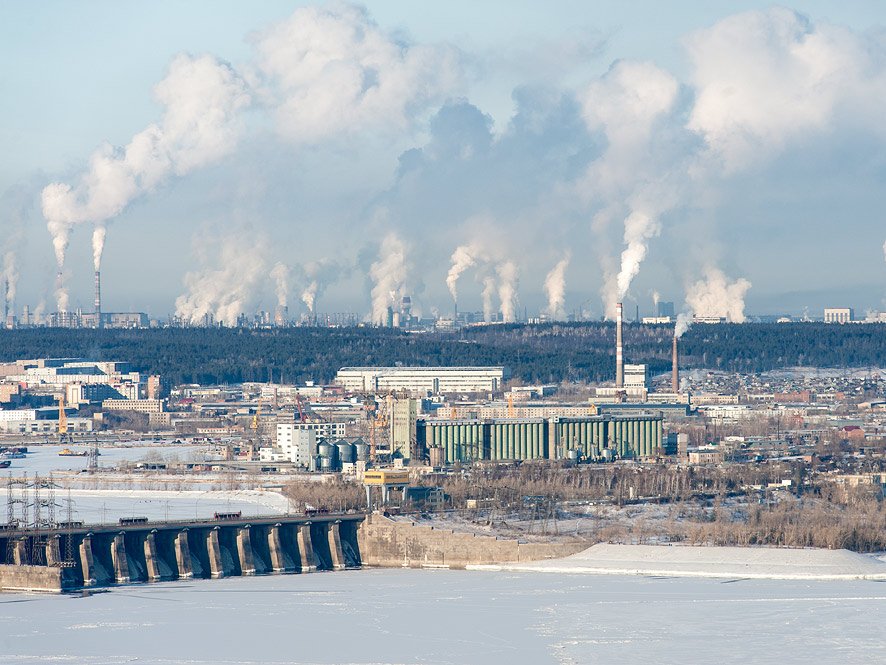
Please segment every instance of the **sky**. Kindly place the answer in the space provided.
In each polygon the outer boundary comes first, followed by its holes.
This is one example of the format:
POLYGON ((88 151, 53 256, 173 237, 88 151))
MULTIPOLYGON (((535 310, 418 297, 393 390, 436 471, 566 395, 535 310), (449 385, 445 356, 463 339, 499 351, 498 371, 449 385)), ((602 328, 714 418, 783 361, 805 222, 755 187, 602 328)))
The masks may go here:
POLYGON ((195 321, 208 313, 223 321, 286 304, 291 315, 353 310, 372 322, 407 294, 421 315, 476 310, 507 320, 527 315, 612 317, 617 300, 650 315, 655 298, 675 301, 678 311, 741 320, 749 314, 819 314, 826 305, 886 310, 883 214, 886 130, 886 6, 879 2, 799 2, 781 7, 757 2, 368 3, 94 2, 0 3, 0 258, 14 310, 92 309, 93 269, 101 267, 104 311, 136 310, 195 321))

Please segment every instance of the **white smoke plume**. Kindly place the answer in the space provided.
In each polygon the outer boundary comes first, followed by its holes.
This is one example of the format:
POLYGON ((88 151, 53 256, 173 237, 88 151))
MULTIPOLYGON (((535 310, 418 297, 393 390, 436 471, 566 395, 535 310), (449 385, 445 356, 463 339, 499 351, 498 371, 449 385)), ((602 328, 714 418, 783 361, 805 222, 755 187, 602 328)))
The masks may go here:
POLYGON ((371 321, 377 325, 384 325, 387 315, 387 310, 389 306, 397 308, 400 299, 404 294, 405 283, 408 275, 407 254, 407 249, 404 243, 393 231, 386 235, 381 244, 377 260, 370 266, 370 277, 373 283, 371 291, 372 305, 371 321))
POLYGON ((451 47, 411 44, 401 36, 392 36, 380 29, 363 8, 343 3, 337 3, 324 7, 302 7, 255 38, 257 74, 264 84, 262 93, 274 111, 280 133, 297 142, 311 143, 360 131, 401 132, 410 128, 413 117, 429 106, 446 98, 461 87, 463 76, 459 53, 451 47))
POLYGON ((17 263, 17 256, 14 251, 8 250, 3 254, 2 275, 2 279, 5 291, 4 296, 6 305, 13 311, 17 293, 17 287, 19 275, 19 271, 17 263))
POLYGON ((571 257, 571 253, 567 252, 565 256, 561 259, 547 275, 544 282, 544 286, 548 302, 547 309, 547 313, 552 320, 561 320, 565 318, 565 272, 570 262, 571 257))
POLYGON ((483 279, 482 299, 484 320, 487 324, 492 321, 494 312, 494 306, 493 301, 496 290, 496 281, 494 276, 488 273, 483 279))
POLYGON ((278 307, 286 307, 288 302, 290 271, 289 267, 278 261, 270 271, 270 277, 274 282, 275 292, 278 307))
POLYGON ((54 293, 55 293, 57 312, 67 312, 69 307, 69 295, 66 286, 66 275, 61 271, 59 271, 56 276, 54 293))
POLYGON ((458 297, 457 286, 457 282, 464 271, 476 265, 480 257, 480 249, 475 243, 458 246, 451 256, 451 266, 447 274, 446 283, 453 300, 457 302, 458 297))
POLYGON ((729 322, 740 323, 745 322, 744 305, 745 294, 751 287, 751 283, 742 277, 731 283, 723 272, 716 268, 711 267, 706 270, 705 278, 694 283, 687 289, 686 303, 695 317, 725 317, 729 322))
POLYGON ((676 80, 670 74, 647 62, 619 61, 602 77, 588 87, 584 94, 583 115, 590 130, 603 132, 608 142, 604 155, 590 166, 585 177, 584 189, 600 209, 595 216, 594 229, 599 231, 623 209, 622 201, 628 201, 624 218, 624 248, 617 273, 605 272, 602 293, 605 310, 609 318, 615 317, 615 303, 623 301, 647 254, 649 240, 660 233, 659 216, 676 202, 663 202, 661 194, 674 195, 662 184, 671 175, 672 165, 655 152, 656 126, 674 109, 679 88, 676 80))
POLYGON ((516 321, 515 311, 517 295, 518 277, 518 270, 516 264, 511 261, 506 261, 496 266, 496 272, 499 278, 498 293, 500 301, 500 310, 503 322, 508 323, 516 321))
POLYGON ((199 270, 188 272, 183 279, 187 292, 176 299, 176 315, 184 324, 197 325, 202 323, 207 315, 211 315, 215 321, 231 326, 236 324, 238 316, 245 311, 256 287, 265 276, 264 243, 261 239, 257 242, 254 234, 238 233, 225 236, 206 247, 204 239, 198 249, 199 270))
MULTIPOLYGON (((133 199, 152 190, 171 175, 182 175, 221 158, 233 149, 240 131, 240 111, 250 103, 250 97, 243 81, 229 65, 207 55, 197 57, 181 54, 172 61, 167 76, 154 87, 155 98, 165 107, 160 123, 150 125, 134 136, 126 147, 103 146, 91 158, 89 167, 73 185, 57 182, 46 186, 42 193, 42 207, 52 239, 59 273, 63 272, 70 231, 73 226, 89 222, 99 225, 120 214, 133 199)), ((59 296, 67 297, 63 282, 59 296)))
POLYGON ((654 312, 657 312, 659 302, 660 302, 661 298, 660 294, 657 290, 653 290, 651 295, 652 295, 653 304, 654 312))
POLYGON ((94 270, 98 271, 100 270, 106 235, 106 227, 102 224, 97 224, 94 228, 92 238, 92 243, 94 270))
POLYGON ((634 211, 625 220, 624 242, 626 246, 621 255, 621 267, 616 279, 616 302, 622 302, 626 297, 632 280, 638 273, 642 262, 646 256, 648 248, 648 241, 659 234, 661 228, 658 221, 643 213, 634 211))
POLYGON ((679 338, 690 328, 692 322, 692 318, 690 314, 682 312, 677 315, 675 326, 675 336, 679 338))
POLYGON ((304 274, 308 282, 301 294, 301 298, 311 314, 315 314, 316 300, 324 294, 326 288, 348 272, 344 267, 332 260, 325 258, 317 261, 312 261, 305 265, 304 274))
POLYGON ((886 260, 886 241, 884 241, 883 248, 884 256, 884 260, 886 260))

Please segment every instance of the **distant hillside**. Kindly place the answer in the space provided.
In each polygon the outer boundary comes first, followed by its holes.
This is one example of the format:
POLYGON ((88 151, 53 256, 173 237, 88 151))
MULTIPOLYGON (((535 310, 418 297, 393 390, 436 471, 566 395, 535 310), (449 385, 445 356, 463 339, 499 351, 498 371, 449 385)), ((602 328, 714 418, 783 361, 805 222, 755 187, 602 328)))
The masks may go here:
MULTIPOLYGON (((576 324, 504 325, 470 328, 454 334, 411 334, 391 329, 353 328, 295 328, 264 330, 217 329, 95 330, 32 329, 0 330, 0 359, 7 361, 20 358, 73 356, 130 361, 140 371, 162 374, 165 383, 215 383, 276 380, 329 382, 340 367, 351 365, 508 365, 516 378, 526 382, 587 381, 611 380, 614 374, 614 325, 610 323, 584 323, 576 324)), ((846 367, 886 366, 886 325, 764 324, 698 325, 691 327, 681 341, 681 366, 753 372, 789 366, 846 367)), ((652 372, 665 372, 670 366, 670 327, 627 325, 625 329, 626 360, 650 364, 652 372)))

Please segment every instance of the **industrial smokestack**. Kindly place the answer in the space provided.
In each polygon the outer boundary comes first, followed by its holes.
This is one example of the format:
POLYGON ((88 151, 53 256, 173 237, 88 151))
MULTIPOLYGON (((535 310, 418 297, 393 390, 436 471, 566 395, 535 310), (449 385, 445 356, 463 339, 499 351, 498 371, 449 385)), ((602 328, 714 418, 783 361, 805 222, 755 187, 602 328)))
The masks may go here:
POLYGON ((623 346, 623 305, 619 302, 616 306, 616 388, 621 390, 624 386, 624 369, 623 346))
POLYGON ((672 392, 676 393, 679 392, 678 354, 678 340, 676 332, 673 337, 672 358, 672 392))
POLYGON ((94 310, 96 317, 96 326, 101 328, 101 300, 100 277, 100 271, 96 270, 94 274, 94 310))

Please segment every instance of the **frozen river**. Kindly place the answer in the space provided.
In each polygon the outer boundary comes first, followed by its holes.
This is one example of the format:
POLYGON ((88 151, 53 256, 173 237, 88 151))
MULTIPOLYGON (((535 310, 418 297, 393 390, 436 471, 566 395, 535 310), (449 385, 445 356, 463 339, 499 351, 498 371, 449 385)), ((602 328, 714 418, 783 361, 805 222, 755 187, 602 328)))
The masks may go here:
POLYGON ((168 665, 248 664, 427 663, 459 664, 688 663, 746 664, 750 662, 886 663, 886 585, 874 582, 818 582, 600 576, 587 575, 427 570, 363 570, 359 571, 132 586, 81 598, 8 594, 0 595, 0 651, 2 662, 18 664, 72 663, 97 665, 135 662, 168 665))

